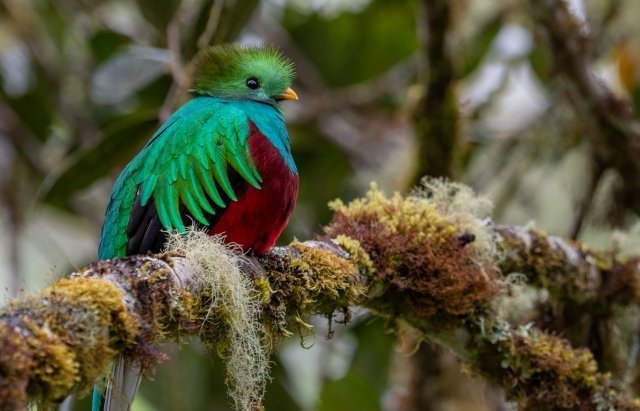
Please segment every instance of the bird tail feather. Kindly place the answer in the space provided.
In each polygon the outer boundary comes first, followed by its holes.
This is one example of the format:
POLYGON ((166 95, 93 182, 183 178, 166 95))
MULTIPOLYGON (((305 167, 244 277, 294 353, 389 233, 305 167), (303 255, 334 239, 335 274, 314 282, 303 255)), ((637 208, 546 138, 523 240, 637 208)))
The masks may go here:
POLYGON ((111 374, 106 383, 106 388, 104 392, 104 396, 100 393, 100 389, 96 386, 94 388, 92 404, 92 411, 129 411, 139 387, 142 375, 142 369, 130 361, 126 361, 124 357, 120 354, 115 361, 112 367, 111 374))

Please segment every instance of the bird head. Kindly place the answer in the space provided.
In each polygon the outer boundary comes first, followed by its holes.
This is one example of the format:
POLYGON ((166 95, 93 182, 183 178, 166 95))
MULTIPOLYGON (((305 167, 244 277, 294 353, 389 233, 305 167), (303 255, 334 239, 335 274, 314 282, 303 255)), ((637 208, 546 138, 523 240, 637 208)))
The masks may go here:
POLYGON ((203 50, 198 57, 196 65, 195 79, 191 91, 197 95, 204 95, 239 100, 250 100, 274 105, 281 100, 298 100, 297 94, 290 88, 294 73, 293 63, 285 57, 273 46, 253 47, 245 47, 237 45, 218 45, 203 50))

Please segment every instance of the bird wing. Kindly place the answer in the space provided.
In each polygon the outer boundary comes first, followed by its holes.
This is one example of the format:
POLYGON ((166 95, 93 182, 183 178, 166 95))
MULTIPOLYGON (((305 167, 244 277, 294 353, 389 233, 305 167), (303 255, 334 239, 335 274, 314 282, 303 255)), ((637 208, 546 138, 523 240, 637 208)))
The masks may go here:
POLYGON ((167 231, 172 230, 185 231, 185 224, 193 223, 204 226, 210 226, 218 219, 229 201, 236 201, 242 190, 252 186, 259 189, 262 179, 253 161, 248 144, 250 130, 249 119, 243 110, 236 107, 232 103, 209 97, 196 97, 180 108, 152 137, 145 147, 124 170, 114 187, 106 215, 101 236, 100 258, 160 251, 167 231))

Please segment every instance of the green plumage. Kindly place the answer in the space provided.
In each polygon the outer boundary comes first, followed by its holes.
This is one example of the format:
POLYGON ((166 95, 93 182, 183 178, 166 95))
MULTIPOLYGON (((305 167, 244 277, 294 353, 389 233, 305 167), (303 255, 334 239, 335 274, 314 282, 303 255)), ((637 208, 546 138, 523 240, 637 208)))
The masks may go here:
POLYGON ((277 49, 270 46, 241 48, 231 45, 223 45, 204 50, 198 59, 194 84, 192 89, 196 94, 243 100, 255 100, 273 103, 273 97, 281 93, 291 85, 294 71, 292 63, 281 55, 277 49), (257 90, 249 90, 245 85, 246 78, 258 76, 262 87, 257 90))
MULTIPOLYGON (((153 197, 161 223, 165 229, 185 230, 179 208, 181 202, 200 224, 209 225, 203 213, 215 214, 211 201, 220 208, 225 206, 221 192, 235 201, 236 197, 227 174, 227 166, 231 167, 251 185, 260 189, 261 178, 251 158, 247 142, 249 131, 247 111, 214 98, 197 98, 192 100, 175 113, 167 123, 157 131, 151 140, 126 168, 114 186, 112 197, 119 200, 110 202, 105 218, 99 251, 100 259, 126 255, 127 236, 126 231, 138 188, 143 207, 153 197)), ((273 108, 274 115, 280 115, 273 108)))
POLYGON ((115 184, 105 217, 98 254, 100 259, 126 255, 128 238, 126 231, 138 190, 143 207, 149 201, 154 201, 163 229, 185 231, 180 211, 181 203, 198 223, 209 225, 205 214, 214 214, 214 207, 226 207, 225 200, 238 201, 227 172, 229 166, 253 187, 260 188, 261 178, 251 157, 247 142, 249 135, 249 121, 260 125, 259 129, 280 150, 288 165, 295 171, 284 123, 276 103, 278 98, 290 85, 293 73, 291 63, 272 47, 256 48, 244 48, 226 45, 207 49, 199 56, 194 84, 192 90, 196 96, 172 115, 152 137, 143 149, 124 170, 115 184), (247 87, 247 77, 259 79, 260 87, 254 90, 247 87))

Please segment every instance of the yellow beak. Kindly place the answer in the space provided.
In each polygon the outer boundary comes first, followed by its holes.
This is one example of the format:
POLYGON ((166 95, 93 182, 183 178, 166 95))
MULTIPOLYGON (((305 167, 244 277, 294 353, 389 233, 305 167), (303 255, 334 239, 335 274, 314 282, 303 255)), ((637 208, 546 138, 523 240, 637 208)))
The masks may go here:
POLYGON ((284 93, 281 94, 276 96, 277 101, 278 100, 298 100, 298 96, 293 89, 289 88, 287 88, 284 93))

